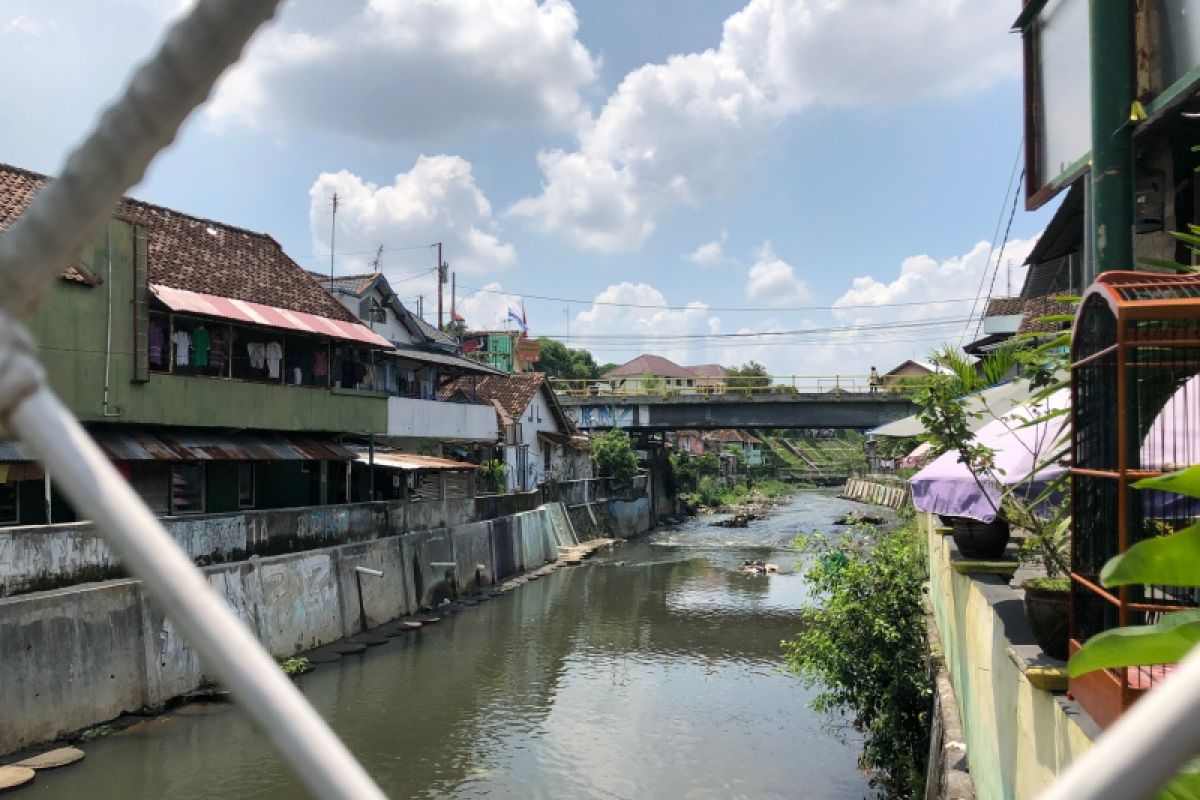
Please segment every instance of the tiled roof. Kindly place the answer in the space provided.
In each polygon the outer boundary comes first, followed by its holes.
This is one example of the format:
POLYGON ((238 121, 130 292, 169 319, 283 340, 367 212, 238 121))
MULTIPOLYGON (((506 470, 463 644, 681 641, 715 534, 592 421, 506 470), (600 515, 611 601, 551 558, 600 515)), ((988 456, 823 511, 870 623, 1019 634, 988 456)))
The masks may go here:
POLYGON ((1066 327, 1066 323, 1046 322, 1038 321, 1043 317, 1059 314, 1073 314, 1076 309, 1075 303, 1059 301, 1055 295, 1048 295, 1025 301, 1024 313, 1017 333, 1047 333, 1060 331, 1066 327))
POLYGON ((637 377, 647 374, 664 377, 675 378, 694 378, 698 376, 688 369, 660 356, 647 354, 639 356, 632 360, 606 373, 603 377, 637 377))
POLYGON ((702 364, 704 365, 686 366, 685 368, 697 376, 707 378, 723 378, 727 376, 727 371, 725 367, 719 364, 702 364))
POLYGON ((729 429, 720 429, 706 433, 703 438, 710 441, 743 443, 752 444, 761 444, 761 440, 746 432, 741 430, 729 429))
MULTIPOLYGON (((0 163, 0 231, 7 229, 23 209, 28 205, 37 189, 44 180, 44 176, 25 170, 0 163)), ((65 280, 86 285, 94 285, 100 281, 94 276, 89 276, 78 266, 68 265, 59 276, 65 280)))
MULTIPOLYGON (((242 229, 125 197, 117 211, 147 229, 149 282, 174 288, 262 304, 345 321, 359 321, 289 256, 271 236, 242 229)), ((29 203, 37 189, 49 179, 45 176, 0 163, 0 229, 6 227, 29 203)))
POLYGON ((1022 297, 997 297, 990 300, 986 310, 984 316, 1007 316, 1018 315, 1022 313, 1026 302, 1022 297))
POLYGON ((381 273, 377 272, 353 275, 340 275, 333 278, 310 269, 308 273, 322 285, 332 291, 344 291, 359 297, 369 290, 381 273))
POLYGON ((511 419, 518 421, 545 380, 545 373, 528 372, 500 375, 492 375, 458 378, 448 384, 442 392, 443 397, 449 397, 460 391, 468 395, 475 395, 479 403, 497 403, 511 419))

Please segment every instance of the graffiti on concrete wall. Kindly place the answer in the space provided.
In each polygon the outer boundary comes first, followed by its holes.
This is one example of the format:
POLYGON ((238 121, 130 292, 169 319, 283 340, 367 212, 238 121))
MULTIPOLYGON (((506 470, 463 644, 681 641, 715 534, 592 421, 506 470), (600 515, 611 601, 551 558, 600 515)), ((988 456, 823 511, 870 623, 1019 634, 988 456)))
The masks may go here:
POLYGON ((605 428, 617 428, 632 427, 634 423, 634 405, 620 405, 606 404, 604 405, 586 405, 566 408, 568 415, 577 426, 584 429, 605 428))

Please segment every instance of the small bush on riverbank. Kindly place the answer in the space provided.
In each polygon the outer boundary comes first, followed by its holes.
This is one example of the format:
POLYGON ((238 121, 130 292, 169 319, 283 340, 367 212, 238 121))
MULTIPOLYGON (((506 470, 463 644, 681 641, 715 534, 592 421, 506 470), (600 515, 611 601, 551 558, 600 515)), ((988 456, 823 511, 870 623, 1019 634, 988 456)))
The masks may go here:
POLYGON ((718 480, 708 476, 700 477, 694 491, 683 495, 688 501, 697 506, 713 509, 750 504, 771 500, 791 494, 797 487, 775 479, 756 479, 751 486, 742 481, 729 488, 724 487, 718 480))
POLYGON ((924 563, 915 526, 910 525, 893 532, 879 534, 869 548, 849 547, 849 539, 816 535, 800 542, 813 555, 804 572, 814 600, 805 610, 807 625, 791 640, 782 642, 790 668, 820 690, 811 705, 823 713, 848 715, 857 731, 865 735, 860 764, 871 776, 872 784, 885 797, 900 798, 919 797, 923 788, 929 737, 929 712, 932 687, 926 671, 923 604, 924 563))

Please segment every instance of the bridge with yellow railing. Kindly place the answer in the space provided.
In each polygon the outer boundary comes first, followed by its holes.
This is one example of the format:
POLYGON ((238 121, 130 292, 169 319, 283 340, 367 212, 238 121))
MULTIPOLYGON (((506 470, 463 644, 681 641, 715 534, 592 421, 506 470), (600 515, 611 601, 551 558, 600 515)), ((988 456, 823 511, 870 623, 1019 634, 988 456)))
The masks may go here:
POLYGON ((553 380, 553 385, 562 406, 580 428, 586 430, 618 428, 643 431, 737 428, 836 428, 870 429, 916 412, 913 396, 922 384, 918 378, 897 382, 873 381, 866 375, 779 376, 678 379, 650 377, 617 379, 553 380))

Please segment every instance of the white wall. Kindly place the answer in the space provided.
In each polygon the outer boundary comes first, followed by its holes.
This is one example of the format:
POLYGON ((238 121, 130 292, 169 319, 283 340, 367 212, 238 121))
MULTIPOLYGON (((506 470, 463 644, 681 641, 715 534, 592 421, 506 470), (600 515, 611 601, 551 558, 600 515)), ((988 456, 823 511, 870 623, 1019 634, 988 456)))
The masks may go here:
POLYGON ((485 405, 424 400, 401 397, 389 397, 387 435, 393 437, 429 438, 484 443, 496 442, 500 435, 495 409, 490 405, 485 405))
MULTIPOLYGON (((509 491, 522 484, 526 490, 532 489, 545 479, 545 449, 551 449, 551 469, 561 476, 569 474, 567 460, 570 456, 564 456, 562 447, 545 441, 538 436, 538 432, 565 433, 559 426, 543 391, 539 390, 518 421, 521 426, 520 444, 528 447, 524 476, 518 474, 519 460, 517 444, 504 447, 506 462, 509 468, 507 479, 509 491)), ((579 473, 579 468, 576 463, 572 472, 579 473)))

